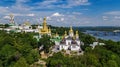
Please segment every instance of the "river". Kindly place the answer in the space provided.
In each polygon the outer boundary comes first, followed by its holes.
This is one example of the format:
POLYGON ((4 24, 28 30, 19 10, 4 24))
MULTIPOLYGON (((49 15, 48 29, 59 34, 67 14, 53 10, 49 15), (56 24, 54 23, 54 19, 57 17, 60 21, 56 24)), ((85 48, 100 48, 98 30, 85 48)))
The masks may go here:
POLYGON ((89 34, 97 38, 101 38, 102 39, 107 40, 120 41, 120 32, 112 32, 100 31, 92 31, 88 30, 84 33, 89 34))

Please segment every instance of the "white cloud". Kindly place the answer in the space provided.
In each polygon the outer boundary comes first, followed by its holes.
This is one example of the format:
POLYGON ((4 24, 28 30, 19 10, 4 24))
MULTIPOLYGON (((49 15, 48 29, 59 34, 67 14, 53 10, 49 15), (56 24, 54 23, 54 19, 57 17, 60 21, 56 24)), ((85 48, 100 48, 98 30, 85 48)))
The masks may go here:
POLYGON ((91 4, 87 1, 89 0, 67 0, 68 4, 67 7, 70 7, 82 5, 89 5, 91 4))
POLYGON ((64 21, 66 19, 62 18, 61 17, 61 21, 64 21))
POLYGON ((31 16, 31 17, 36 15, 32 13, 33 14, 28 14, 25 16, 31 16))
POLYGON ((64 16, 64 15, 57 12, 51 15, 54 17, 63 16, 64 16))
MULTIPOLYGON (((42 9, 45 8, 52 8, 57 6, 53 5, 53 3, 57 3, 61 0, 45 0, 42 2, 38 2, 34 4, 39 6, 35 8, 41 9, 42 7, 42 9)), ((33 9, 34 9, 34 8, 33 7, 33 9)))
POLYGON ((110 11, 112 12, 107 12, 104 14, 111 15, 120 15, 120 11, 110 11))
POLYGON ((10 11, 11 10, 22 12, 25 12, 26 10, 26 12, 31 10, 33 8, 25 5, 19 4, 18 4, 16 5, 11 6, 11 7, 10 11))
POLYGON ((117 19, 120 19, 120 16, 116 16, 113 18, 117 19))
POLYGON ((83 14, 82 13, 78 12, 72 12, 72 14, 79 15, 83 14))
POLYGON ((10 7, 9 11, 10 10, 13 12, 20 12, 24 13, 25 12, 29 12, 32 8, 33 7, 29 6, 26 4, 24 3, 31 1, 29 0, 15 0, 15 1, 14 5, 10 6, 10 7))
POLYGON ((63 24, 65 19, 63 18, 62 18, 57 18, 57 22, 62 22, 63 24))
POLYGON ((8 16, 4 16, 3 19, 10 19, 10 17, 8 16))
POLYGON ((8 8, 9 7, 0 7, 0 14, 5 14, 10 12, 8 8))
POLYGON ((108 20, 108 17, 106 16, 102 16, 103 20, 108 20))
POLYGON ((42 6, 51 5, 53 4, 51 3, 55 3, 59 1, 57 0, 44 0, 43 2, 35 3, 42 6))
POLYGON ((86 5, 90 5, 91 3, 87 0, 45 0, 42 2, 37 3, 35 4, 41 6, 37 8, 56 8, 54 7, 61 8, 70 8, 75 6, 86 5), (64 2, 64 3, 63 4, 63 2, 64 2), (54 5, 55 4, 57 5, 54 5))
POLYGON ((15 16, 28 16, 31 17, 36 15, 32 13, 30 14, 25 14, 15 13, 11 13, 15 16))
POLYGON ((52 20, 51 17, 48 16, 47 18, 46 16, 47 20, 52 20))

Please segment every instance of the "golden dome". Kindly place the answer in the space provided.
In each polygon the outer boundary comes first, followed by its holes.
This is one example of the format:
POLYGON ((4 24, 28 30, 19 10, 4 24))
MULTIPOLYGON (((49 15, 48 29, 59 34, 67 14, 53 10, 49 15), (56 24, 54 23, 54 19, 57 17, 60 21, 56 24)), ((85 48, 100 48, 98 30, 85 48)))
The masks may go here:
POLYGON ((73 31, 72 27, 71 25, 69 32, 72 33, 73 31))
POLYGON ((64 36, 67 36, 67 31, 65 31, 64 36))
POLYGON ((30 22, 26 21, 25 23, 24 21, 24 25, 30 26, 30 22))
POLYGON ((76 31, 76 36, 78 36, 78 31, 76 31))

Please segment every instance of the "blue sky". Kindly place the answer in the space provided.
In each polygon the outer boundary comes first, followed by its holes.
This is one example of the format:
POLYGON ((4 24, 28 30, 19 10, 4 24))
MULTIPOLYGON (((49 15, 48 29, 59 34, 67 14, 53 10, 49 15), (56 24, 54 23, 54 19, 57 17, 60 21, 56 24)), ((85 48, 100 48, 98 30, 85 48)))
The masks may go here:
POLYGON ((29 21, 30 23, 39 24, 37 23, 41 24, 43 20, 43 17, 47 17, 47 20, 48 24, 58 26, 120 26, 120 0, 0 0, 0 23, 8 23, 9 21, 9 14, 14 14, 15 16, 15 22, 18 23, 22 23, 26 21, 29 21))

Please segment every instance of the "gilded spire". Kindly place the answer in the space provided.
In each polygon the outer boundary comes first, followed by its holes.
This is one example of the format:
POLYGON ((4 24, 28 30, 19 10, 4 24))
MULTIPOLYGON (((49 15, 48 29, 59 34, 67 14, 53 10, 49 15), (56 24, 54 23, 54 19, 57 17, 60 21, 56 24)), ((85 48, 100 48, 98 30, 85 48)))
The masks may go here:
POLYGON ((76 31, 76 36, 78 36, 78 31, 76 31))
POLYGON ((73 32, 72 25, 70 28, 70 33, 73 32))
POLYGON ((77 30, 76 33, 76 38, 79 38, 79 35, 77 30))
POLYGON ((46 17, 44 17, 43 22, 43 29, 46 30, 47 30, 47 28, 46 17))
POLYGON ((58 33, 56 32, 55 36, 58 36, 58 33))
POLYGON ((64 36, 67 36, 67 33, 66 30, 64 36))
POLYGON ((71 25, 69 32, 69 36, 72 37, 74 36, 74 33, 71 25))
POLYGON ((64 36, 62 36, 62 39, 64 39, 64 36))
POLYGON ((46 23, 46 17, 44 17, 43 22, 46 23))
POLYGON ((51 33, 51 29, 49 27, 48 32, 51 33))

